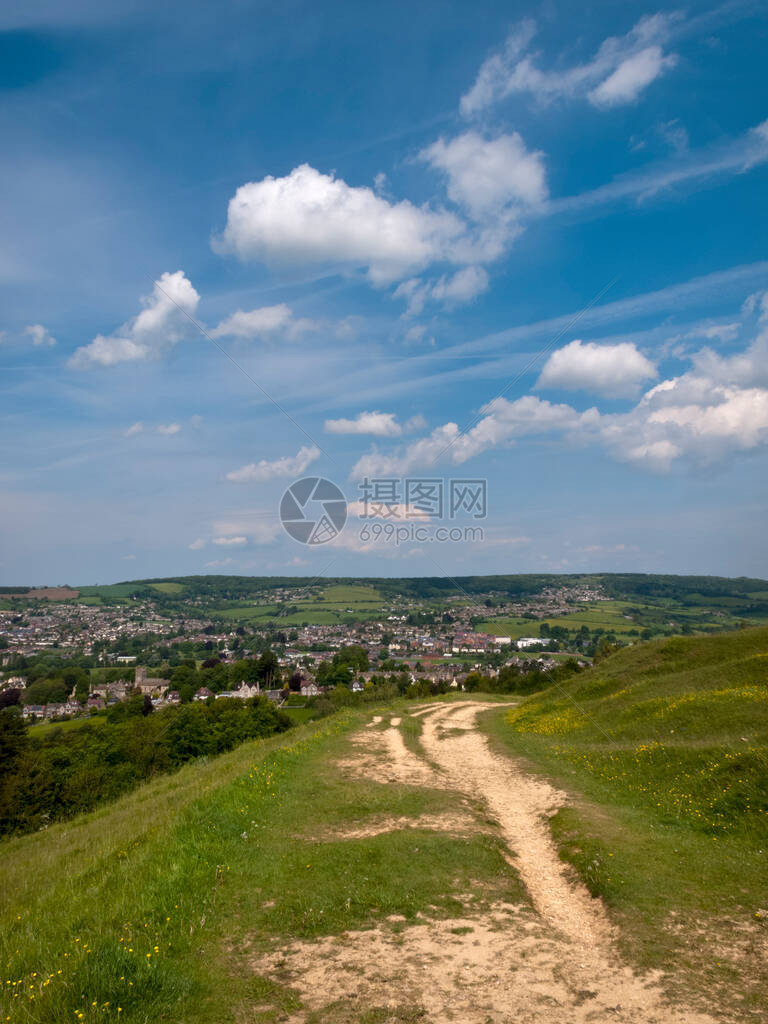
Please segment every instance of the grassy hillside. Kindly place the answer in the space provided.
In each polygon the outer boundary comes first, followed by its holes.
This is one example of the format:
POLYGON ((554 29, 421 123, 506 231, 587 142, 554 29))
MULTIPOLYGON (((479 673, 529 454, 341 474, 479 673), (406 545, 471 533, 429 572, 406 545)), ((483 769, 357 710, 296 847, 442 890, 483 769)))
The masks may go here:
POLYGON ((605 900, 620 925, 630 957, 648 966, 688 965, 699 981, 743 1000, 745 1009, 764 1006, 765 974, 761 951, 768 919, 768 629, 762 628, 703 638, 675 638, 620 651, 589 671, 529 699, 516 708, 487 717, 485 726, 504 750, 518 754, 573 795, 575 803, 557 814, 552 825, 563 857, 574 865, 592 892, 605 900))
POLYGON ((3 844, 0 852, 0 1020, 39 1024, 106 1021, 190 1024, 280 1020, 299 1003, 294 991, 252 972, 253 955, 296 938, 309 938, 374 925, 398 914, 408 923, 424 912, 440 917, 462 908, 470 891, 481 909, 485 898, 517 903, 525 899, 513 868, 505 860, 501 841, 493 835, 457 836, 423 827, 336 841, 334 830, 375 820, 445 813, 455 809, 455 793, 388 785, 341 774, 336 760, 355 756, 347 737, 367 719, 363 713, 344 712, 315 725, 301 726, 286 736, 245 744, 213 761, 190 764, 89 815, 3 844))

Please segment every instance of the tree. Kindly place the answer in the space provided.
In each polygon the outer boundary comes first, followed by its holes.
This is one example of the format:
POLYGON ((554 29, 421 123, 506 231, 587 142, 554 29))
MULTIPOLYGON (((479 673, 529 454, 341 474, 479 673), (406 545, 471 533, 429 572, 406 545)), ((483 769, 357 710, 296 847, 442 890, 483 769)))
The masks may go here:
POLYGON ((264 651, 257 661, 257 673, 258 681, 264 685, 267 689, 277 689, 280 684, 280 668, 276 655, 271 651, 264 651))
POLYGON ((10 772, 12 764, 21 754, 28 744, 28 735, 17 706, 9 706, 0 710, 0 781, 6 772, 10 772))
POLYGON ((356 645, 349 645, 339 650, 334 656, 333 661, 334 665, 343 666, 348 666, 354 670, 361 671, 367 670, 369 666, 369 662, 366 650, 362 646, 356 645))
POLYGON ((21 697, 22 693, 21 689, 15 688, 12 688, 0 691, 0 711, 7 708, 19 705, 21 702, 21 697))

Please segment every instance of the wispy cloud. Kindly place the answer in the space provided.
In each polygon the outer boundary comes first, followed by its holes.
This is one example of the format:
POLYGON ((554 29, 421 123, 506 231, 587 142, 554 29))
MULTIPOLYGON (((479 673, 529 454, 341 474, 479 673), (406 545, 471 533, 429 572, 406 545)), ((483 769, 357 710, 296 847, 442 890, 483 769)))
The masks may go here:
POLYGON ((681 17, 677 12, 642 17, 626 35, 606 38, 591 59, 564 69, 544 70, 537 65, 536 56, 528 52, 536 31, 536 24, 530 19, 523 20, 509 35, 502 49, 485 60, 471 89, 462 97, 460 107, 465 118, 475 116, 494 104, 514 94, 528 93, 540 104, 559 99, 585 98, 596 107, 607 107, 634 102, 653 81, 678 63, 674 53, 665 54, 663 47, 669 40, 673 26, 681 17))

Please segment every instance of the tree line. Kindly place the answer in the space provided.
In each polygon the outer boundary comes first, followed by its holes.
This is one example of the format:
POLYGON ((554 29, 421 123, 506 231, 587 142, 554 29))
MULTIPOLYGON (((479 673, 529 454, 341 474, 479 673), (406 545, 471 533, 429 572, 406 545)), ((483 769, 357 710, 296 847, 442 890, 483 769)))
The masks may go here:
POLYGON ((246 740, 267 736, 289 729, 292 720, 265 697, 245 701, 227 698, 176 706, 153 712, 151 701, 137 694, 98 721, 51 729, 40 735, 26 728, 16 704, 0 707, 0 835, 36 830, 54 822, 90 810, 121 795, 154 776, 174 770, 192 759, 221 754, 246 740))

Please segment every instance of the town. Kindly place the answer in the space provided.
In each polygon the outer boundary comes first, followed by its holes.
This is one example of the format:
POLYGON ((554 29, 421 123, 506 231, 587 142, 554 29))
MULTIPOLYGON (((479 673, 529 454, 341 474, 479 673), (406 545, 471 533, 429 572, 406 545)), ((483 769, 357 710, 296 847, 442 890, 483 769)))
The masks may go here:
POLYGON ((263 695, 280 705, 320 695, 343 681, 356 693, 389 672, 408 682, 460 689, 471 671, 493 675, 506 666, 542 671, 555 667, 563 649, 586 661, 595 638, 585 628, 568 644, 565 630, 546 626, 546 618, 559 619, 587 603, 606 599, 599 585, 577 584, 545 587, 531 597, 504 601, 491 590, 474 596, 448 595, 440 602, 398 595, 383 602, 376 618, 368 607, 357 616, 353 602, 339 611, 340 623, 293 623, 302 616, 298 606, 316 599, 317 594, 302 583, 253 597, 252 607, 274 609, 274 616, 263 625, 236 625, 222 617, 222 609, 195 593, 169 608, 161 593, 140 593, 107 604, 61 587, 6 594, 0 612, 0 688, 20 690, 25 720, 63 720, 102 711, 140 692, 157 708, 190 700, 263 695), (492 630, 493 620, 504 621, 522 617, 530 635, 513 636, 492 630), (346 650, 357 652, 343 676, 329 670, 346 650), (268 676, 253 672, 268 651, 274 661, 268 676), (201 685, 189 690, 190 670, 199 670, 201 685), (487 629, 478 628, 479 622, 493 616, 487 629))
POLYGON ((0 595, 0 689, 18 691, 25 721, 54 721, 96 714, 139 694, 155 708, 193 701, 262 695, 281 706, 297 707, 343 684, 354 694, 388 678, 403 691, 433 692, 463 688, 474 672, 492 678, 504 671, 547 672, 571 658, 582 667, 610 648, 677 631, 728 628, 736 623, 712 598, 712 606, 688 610, 682 595, 676 609, 665 602, 616 600, 614 581, 597 577, 483 577, 443 592, 404 581, 282 581, 237 577, 207 577, 84 588, 5 588, 0 595))

